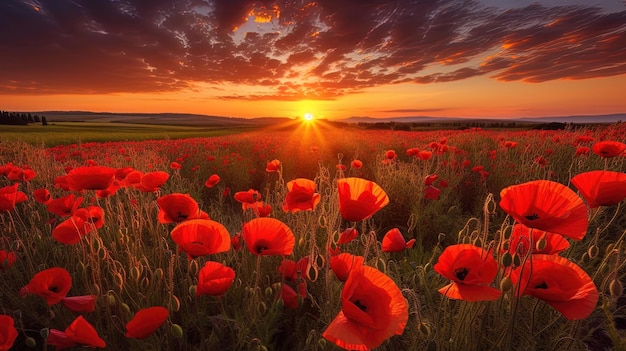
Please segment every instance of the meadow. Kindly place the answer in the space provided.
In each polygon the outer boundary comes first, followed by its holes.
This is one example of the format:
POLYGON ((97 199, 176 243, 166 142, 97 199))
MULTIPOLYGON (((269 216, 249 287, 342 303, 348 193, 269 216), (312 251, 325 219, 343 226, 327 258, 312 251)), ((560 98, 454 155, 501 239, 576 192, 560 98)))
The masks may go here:
POLYGON ((0 350, 48 350, 92 348, 119 350, 616 350, 626 350, 626 311, 623 284, 626 274, 626 216, 622 208, 626 192, 626 126, 622 123, 556 131, 522 130, 436 130, 424 132, 341 129, 315 122, 284 129, 274 128, 208 137, 145 139, 128 134, 127 141, 73 142, 43 142, 28 142, 19 137, 0 135, 0 279, 0 350))

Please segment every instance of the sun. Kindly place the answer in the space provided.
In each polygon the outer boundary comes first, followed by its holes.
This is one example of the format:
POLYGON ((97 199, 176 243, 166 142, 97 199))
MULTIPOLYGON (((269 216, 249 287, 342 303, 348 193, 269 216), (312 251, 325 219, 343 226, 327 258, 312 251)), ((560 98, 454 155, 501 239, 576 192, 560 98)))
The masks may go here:
POLYGON ((304 114, 303 117, 304 120, 309 122, 314 120, 314 118, 315 118, 313 114, 307 112, 307 113, 304 114))

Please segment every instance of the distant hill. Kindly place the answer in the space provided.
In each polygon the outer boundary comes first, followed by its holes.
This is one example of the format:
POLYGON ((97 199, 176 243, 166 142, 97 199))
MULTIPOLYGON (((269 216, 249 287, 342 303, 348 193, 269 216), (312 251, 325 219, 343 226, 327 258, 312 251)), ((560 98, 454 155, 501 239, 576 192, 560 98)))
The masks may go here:
POLYGON ((453 117, 410 116, 404 117, 377 118, 364 116, 364 117, 355 116, 339 120, 346 123, 387 123, 391 122, 402 123, 433 123, 456 122, 469 122, 473 121, 492 122, 508 122, 531 123, 549 123, 553 122, 585 124, 592 123, 614 123, 620 121, 626 121, 626 113, 620 114, 590 115, 561 116, 543 117, 521 118, 475 118, 453 117))

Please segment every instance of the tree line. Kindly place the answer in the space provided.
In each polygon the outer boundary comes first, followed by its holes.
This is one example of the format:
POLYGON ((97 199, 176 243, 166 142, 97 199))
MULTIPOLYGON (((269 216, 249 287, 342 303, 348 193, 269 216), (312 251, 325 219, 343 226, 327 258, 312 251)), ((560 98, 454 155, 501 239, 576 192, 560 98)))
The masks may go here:
POLYGON ((33 123, 42 123, 42 125, 47 125, 47 121, 45 116, 33 115, 30 113, 10 112, 2 110, 0 112, 0 125, 27 125, 33 123))

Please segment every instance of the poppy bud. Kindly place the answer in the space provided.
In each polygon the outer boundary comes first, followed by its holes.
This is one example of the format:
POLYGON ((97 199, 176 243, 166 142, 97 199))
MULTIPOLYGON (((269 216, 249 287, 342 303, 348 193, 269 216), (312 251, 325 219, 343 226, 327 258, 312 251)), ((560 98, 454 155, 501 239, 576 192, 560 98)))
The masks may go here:
POLYGON ((42 338, 47 339, 49 335, 49 328, 44 328, 42 329, 41 329, 39 333, 42 338))
POLYGON ((172 324, 171 327, 170 331, 173 337, 177 339, 179 339, 183 337, 183 331, 181 326, 177 324, 172 324))
POLYGON ((502 257, 501 262, 504 267, 508 267, 512 265, 513 259, 512 255, 508 252, 505 252, 502 257))
POLYGON ((587 252, 590 258, 592 259, 598 255, 599 251, 599 249, 597 245, 596 244, 592 244, 588 249, 588 252, 587 252))
POLYGON ((112 306, 116 304, 116 300, 115 296, 111 293, 107 294, 106 300, 108 304, 108 305, 112 306))
POLYGON ((272 299, 274 293, 271 287, 267 287, 265 290, 265 295, 267 299, 272 299))
POLYGON ((429 337, 431 333, 431 329, 427 324, 422 322, 421 324, 420 322, 418 329, 421 334, 425 337, 427 338, 429 337))
POLYGON ((193 285, 189 287, 188 291, 190 296, 196 296, 196 289, 197 289, 196 285, 193 285))
POLYGON ((609 290, 612 298, 620 298, 623 293, 623 286, 621 282, 621 281, 616 278, 611 281, 611 282, 609 286, 609 290))
POLYGON ((121 303, 120 306, 120 307, 125 314, 130 314, 130 310, 129 306, 125 303, 121 303))
POLYGON ((504 251, 508 251, 510 247, 510 245, 509 241, 504 241, 502 244, 502 250, 504 251))
POLYGON ((613 243, 611 243, 607 245, 605 252, 605 256, 609 256, 612 252, 614 248, 615 244, 613 243))
POLYGON ((317 344, 318 342, 318 347, 323 350, 325 349, 327 344, 326 339, 322 338, 319 338, 317 344))
POLYGON ((509 276, 505 276, 500 282, 500 288, 502 291, 506 291, 510 290, 513 286, 512 282, 509 276))
POLYGON ((513 257, 513 262, 514 266, 520 266, 521 264, 521 260, 520 255, 516 254, 513 257))
POLYGON ((265 314, 267 310, 267 306, 264 302, 260 302, 257 308, 258 312, 262 315, 264 315, 265 314))
POLYGON ((35 348, 37 345, 37 343, 35 339, 31 337, 27 337, 25 340, 25 345, 30 348, 35 348))
POLYGON ((94 284, 93 287, 93 295, 99 295, 101 290, 98 284, 94 284))
POLYGON ((537 251, 542 251, 546 246, 547 245, 547 241, 544 235, 544 237, 537 241, 535 246, 537 251))
POLYGON ((171 310, 175 312, 178 312, 180 308, 180 301, 176 295, 172 295, 170 300, 171 304, 171 310))
POLYGON ((156 278, 159 280, 163 278, 164 274, 164 272, 162 268, 157 268, 154 273, 156 278))

